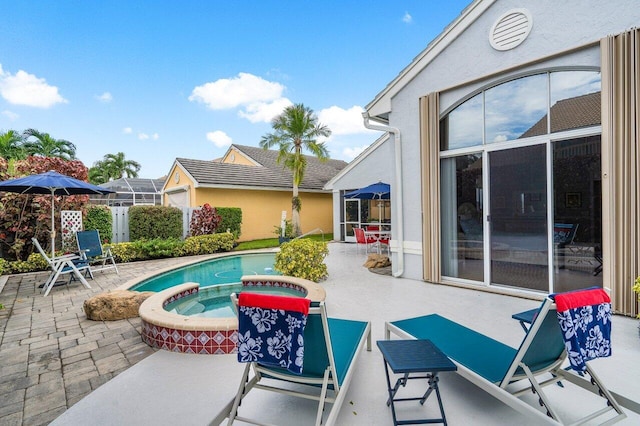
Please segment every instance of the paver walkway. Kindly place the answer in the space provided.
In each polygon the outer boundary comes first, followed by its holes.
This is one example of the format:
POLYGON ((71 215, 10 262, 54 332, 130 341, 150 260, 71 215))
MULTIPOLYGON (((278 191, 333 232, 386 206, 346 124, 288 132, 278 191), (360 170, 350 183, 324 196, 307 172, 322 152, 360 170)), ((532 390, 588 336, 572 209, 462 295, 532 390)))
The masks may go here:
POLYGON ((0 312, 0 425, 46 425, 82 398, 101 385, 154 352, 140 337, 140 318, 107 322, 88 321, 83 311, 83 302, 92 296, 117 287, 132 279, 160 269, 199 258, 193 257, 149 261, 118 265, 119 276, 112 270, 95 273, 95 280, 89 280, 92 289, 87 289, 75 280, 70 286, 55 287, 47 297, 42 296, 38 287, 48 277, 47 273, 32 273, 0 278, 0 302, 4 307, 0 312))

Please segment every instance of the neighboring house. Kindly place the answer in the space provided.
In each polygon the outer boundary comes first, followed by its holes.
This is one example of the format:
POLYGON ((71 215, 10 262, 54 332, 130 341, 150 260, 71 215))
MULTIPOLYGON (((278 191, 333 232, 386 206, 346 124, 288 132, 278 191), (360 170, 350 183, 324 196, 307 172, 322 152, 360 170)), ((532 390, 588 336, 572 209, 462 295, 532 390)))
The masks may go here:
MULTIPOLYGON (((164 205, 183 207, 196 207, 208 203, 214 207, 241 207, 243 217, 241 241, 275 237, 275 227, 280 225, 282 212, 286 212, 287 219, 291 219, 291 206, 293 178, 291 172, 282 165, 277 163, 278 151, 233 144, 221 159, 211 161, 177 158, 172 166, 163 190, 164 196, 164 205)), ((343 161, 330 159, 323 162, 312 156, 307 156, 307 165, 303 181, 299 187, 299 195, 302 201, 301 220, 302 233, 306 233, 318 229, 327 234, 331 233, 333 228, 332 205, 332 193, 322 188, 326 183, 348 164, 343 161)))
MULTIPOLYGON (((383 170, 393 164, 391 188, 392 265, 394 275, 518 295, 539 295, 595 285, 611 291, 614 312, 635 316, 639 309, 630 285, 639 272, 640 208, 639 112, 640 12, 637 0, 526 1, 516 0, 475 0, 366 106, 365 125, 386 129, 389 137, 363 154, 364 158, 326 185, 339 199, 343 191, 369 183, 372 170, 383 170)), ((340 220, 344 205, 338 200, 333 212, 343 235, 346 228, 340 220)))

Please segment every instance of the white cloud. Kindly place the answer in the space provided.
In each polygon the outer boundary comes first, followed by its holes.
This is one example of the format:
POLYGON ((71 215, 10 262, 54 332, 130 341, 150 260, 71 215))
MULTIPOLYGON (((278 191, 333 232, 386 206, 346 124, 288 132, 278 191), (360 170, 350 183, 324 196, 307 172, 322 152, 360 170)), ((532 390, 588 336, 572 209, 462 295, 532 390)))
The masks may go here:
POLYGON ((228 136, 225 132, 219 130, 211 132, 207 132, 206 136, 207 140, 211 141, 216 147, 220 148, 229 147, 232 143, 232 138, 228 136))
POLYGON ((158 133, 154 133, 151 137, 153 140, 157 140, 159 139, 159 135, 158 133))
POLYGON ((0 95, 8 102, 15 105, 22 105, 41 108, 48 108, 60 103, 66 103, 69 102, 59 94, 56 86, 49 85, 44 78, 39 78, 22 70, 13 75, 4 71, 0 64, 0 95))
POLYGON ((104 93, 100 95, 96 95, 95 98, 99 101, 103 103, 110 103, 113 99, 113 97, 110 92, 104 92, 104 93))
POLYGON ((328 108, 320 110, 318 114, 319 122, 327 126, 331 129, 333 136, 338 135, 359 134, 373 132, 375 132, 364 127, 362 115, 363 108, 359 106, 354 106, 346 110, 337 106, 332 106, 328 108))
POLYGON ((343 155, 347 162, 348 161, 352 160, 362 153, 369 146, 361 146, 359 147, 348 147, 343 149, 343 155))
POLYGON ((147 140, 149 139, 149 135, 145 133, 139 133, 138 135, 138 139, 141 140, 147 140))
POLYGON ((10 121, 16 121, 19 117, 19 115, 18 114, 8 110, 4 110, 3 112, 2 110, 2 115, 6 116, 10 121))
POLYGON ((239 108, 238 115, 253 123, 269 122, 288 106, 293 105, 290 100, 282 96, 285 88, 282 84, 266 80, 262 78, 249 73, 239 73, 235 78, 221 79, 195 87, 189 97, 189 101, 203 103, 211 110, 222 110, 239 108))
POLYGON ((285 98, 280 98, 270 102, 258 102, 247 105, 244 111, 238 111, 238 115, 248 120, 253 123, 262 122, 270 122, 273 118, 282 113, 285 108, 294 104, 289 99, 285 98))
POLYGON ((134 130, 130 127, 127 127, 123 128, 123 133, 126 134, 131 134, 133 131, 134 130))
POLYGON ((411 15, 407 12, 404 13, 402 20, 403 22, 409 24, 411 23, 413 19, 411 15))
POLYGON ((203 84, 194 88, 189 98, 190 101, 204 103, 208 108, 216 110, 229 109, 261 102, 271 102, 282 97, 284 86, 278 83, 268 81, 254 75, 247 73, 239 73, 237 77, 226 79, 220 79, 216 81, 203 84))

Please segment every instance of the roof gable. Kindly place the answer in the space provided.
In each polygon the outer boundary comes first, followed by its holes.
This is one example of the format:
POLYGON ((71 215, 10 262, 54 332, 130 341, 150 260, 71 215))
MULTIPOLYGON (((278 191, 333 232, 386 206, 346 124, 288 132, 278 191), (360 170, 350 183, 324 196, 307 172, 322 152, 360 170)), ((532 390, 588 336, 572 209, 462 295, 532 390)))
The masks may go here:
POLYGON ((370 103, 366 105, 365 110, 373 117, 384 120, 388 120, 388 115, 391 110, 391 99, 405 86, 411 81, 425 68, 463 32, 497 0, 474 0, 471 4, 466 7, 457 18, 453 21, 432 41, 427 46, 420 54, 415 57, 413 61, 398 74, 370 103))
MULTIPOLYGON (((181 158, 175 160, 194 178, 196 186, 254 187, 290 189, 292 185, 292 172, 277 163, 278 151, 270 150, 265 150, 261 148, 234 144, 230 148, 234 148, 244 156, 253 161, 255 165, 238 164, 181 158)), ((322 163, 318 158, 311 156, 305 156, 307 160, 307 166, 304 178, 300 186, 300 190, 321 191, 326 182, 347 166, 346 161, 330 159, 322 163)))

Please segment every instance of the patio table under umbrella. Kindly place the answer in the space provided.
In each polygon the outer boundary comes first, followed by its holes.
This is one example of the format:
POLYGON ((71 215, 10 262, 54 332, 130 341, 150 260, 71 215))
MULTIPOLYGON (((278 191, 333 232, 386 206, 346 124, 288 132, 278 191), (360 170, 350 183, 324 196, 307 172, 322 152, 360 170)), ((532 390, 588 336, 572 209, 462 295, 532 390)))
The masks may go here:
MULTIPOLYGON (((383 200, 390 199, 390 185, 381 181, 347 193, 343 194, 345 198, 365 199, 370 200, 383 200)), ((381 225, 381 207, 379 202, 378 206, 379 212, 379 221, 381 225)))
POLYGON ((24 194, 51 194, 52 199, 51 212, 51 243, 52 259, 55 258, 55 195, 77 195, 98 194, 103 195, 115 192, 53 171, 48 172, 0 182, 0 191, 24 194))

